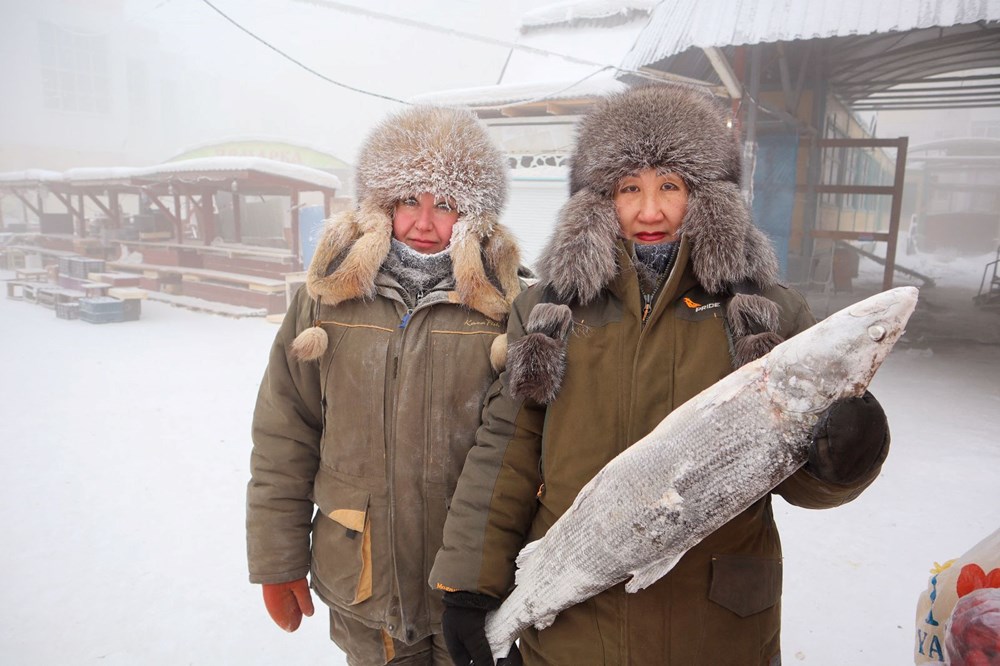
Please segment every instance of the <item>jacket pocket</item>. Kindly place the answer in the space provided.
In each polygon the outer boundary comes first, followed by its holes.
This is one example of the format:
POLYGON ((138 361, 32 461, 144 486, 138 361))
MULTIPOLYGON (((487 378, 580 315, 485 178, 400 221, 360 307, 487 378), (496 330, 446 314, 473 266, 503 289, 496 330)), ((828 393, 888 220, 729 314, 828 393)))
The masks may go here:
POLYGON ((369 514, 370 493, 366 490, 347 485, 321 471, 317 477, 314 488, 314 500, 319 508, 313 524, 313 574, 320 584, 340 602, 347 605, 358 604, 372 597, 372 581, 373 571, 371 537, 371 520, 369 514))
POLYGON ((718 554, 712 556, 712 568, 709 598, 712 601, 744 618, 772 607, 779 601, 781 592, 782 572, 782 564, 781 559, 761 556, 730 554, 718 554))

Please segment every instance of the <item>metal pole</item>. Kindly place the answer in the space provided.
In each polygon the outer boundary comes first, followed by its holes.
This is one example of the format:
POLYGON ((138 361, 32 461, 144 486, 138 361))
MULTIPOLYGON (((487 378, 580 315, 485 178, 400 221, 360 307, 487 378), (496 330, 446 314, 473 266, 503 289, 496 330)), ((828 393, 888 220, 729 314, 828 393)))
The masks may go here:
POLYGON ((760 89, 761 45, 756 45, 751 48, 749 86, 749 104, 747 108, 746 132, 744 144, 742 186, 745 198, 748 204, 753 204, 753 179, 756 163, 757 150, 756 139, 757 119, 760 89))

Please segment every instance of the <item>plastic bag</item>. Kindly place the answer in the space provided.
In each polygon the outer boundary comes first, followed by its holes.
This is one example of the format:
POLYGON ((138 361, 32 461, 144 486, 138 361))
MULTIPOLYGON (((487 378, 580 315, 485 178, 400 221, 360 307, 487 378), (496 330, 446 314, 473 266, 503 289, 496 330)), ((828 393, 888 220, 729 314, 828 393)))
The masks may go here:
MULTIPOLYGON (((946 662, 950 666, 995 666, 1000 663, 1000 587, 988 587, 974 590, 958 600, 946 625, 945 636, 945 646, 946 662)), ((996 572, 1000 575, 1000 568, 996 572)))
MULTIPOLYGON (((958 601, 977 590, 1000 588, 1000 528, 973 547, 958 559, 949 561, 941 565, 935 563, 927 589, 918 597, 914 657, 914 664, 946 664, 945 639, 946 625, 958 601)), ((995 659, 990 662, 982 662, 995 666, 1000 662, 995 659)), ((978 662, 966 662, 971 666, 978 662)))

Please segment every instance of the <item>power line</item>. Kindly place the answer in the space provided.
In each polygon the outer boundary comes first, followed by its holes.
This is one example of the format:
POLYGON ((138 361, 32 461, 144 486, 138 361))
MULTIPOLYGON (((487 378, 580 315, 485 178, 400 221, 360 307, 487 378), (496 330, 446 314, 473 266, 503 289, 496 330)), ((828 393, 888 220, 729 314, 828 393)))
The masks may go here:
POLYGON ((334 80, 319 72, 274 46, 233 19, 215 5, 209 0, 201 0, 207 5, 235 27, 288 60, 314 75, 336 86, 362 94, 406 105, 411 103, 391 96, 365 90, 334 80))
POLYGON ((540 55, 557 57, 576 64, 604 67, 615 67, 607 63, 602 63, 523 44, 515 43, 459 30, 380 12, 333 0, 293 0, 296 2, 321 6, 344 12, 387 21, 475 41, 499 47, 523 51, 540 55))
MULTIPOLYGON (((331 0, 295 0, 299 2, 330 7, 338 10, 378 19, 401 23, 408 26, 440 32, 454 36, 539 55, 558 57, 577 64, 595 66, 599 69, 588 74, 559 89, 533 99, 518 101, 500 105, 477 107, 483 109, 499 109, 529 103, 535 103, 549 99, 580 84, 601 72, 612 69, 619 73, 628 74, 655 81, 663 81, 662 77, 654 76, 644 71, 623 69, 614 65, 601 63, 522 44, 518 44, 439 26, 369 10, 331 0)), ((329 83, 357 93, 411 106, 411 102, 387 95, 366 90, 335 80, 314 69, 268 42, 229 16, 209 0, 201 1, 238 29, 281 56, 310 73, 329 83)), ((690 81, 685 83, 694 84, 702 83, 690 81)))

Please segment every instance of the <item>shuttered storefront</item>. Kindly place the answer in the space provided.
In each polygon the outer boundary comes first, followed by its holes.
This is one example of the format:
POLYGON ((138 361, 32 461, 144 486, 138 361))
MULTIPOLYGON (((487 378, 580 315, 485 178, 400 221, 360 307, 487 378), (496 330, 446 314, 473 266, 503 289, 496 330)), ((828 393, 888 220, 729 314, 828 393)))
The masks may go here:
POLYGON ((568 198, 568 182, 565 177, 543 178, 529 178, 514 174, 511 179, 511 186, 507 206, 502 218, 502 223, 514 233, 521 246, 523 263, 532 268, 550 236, 556 222, 559 210, 568 198))

